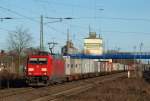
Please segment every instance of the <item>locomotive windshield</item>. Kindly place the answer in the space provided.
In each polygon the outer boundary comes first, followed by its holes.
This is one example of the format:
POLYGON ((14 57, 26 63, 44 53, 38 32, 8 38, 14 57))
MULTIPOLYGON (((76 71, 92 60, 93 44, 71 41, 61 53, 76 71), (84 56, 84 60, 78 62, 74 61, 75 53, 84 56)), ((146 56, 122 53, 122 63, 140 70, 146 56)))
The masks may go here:
POLYGON ((30 58, 29 60, 29 64, 47 64, 47 58, 30 58))

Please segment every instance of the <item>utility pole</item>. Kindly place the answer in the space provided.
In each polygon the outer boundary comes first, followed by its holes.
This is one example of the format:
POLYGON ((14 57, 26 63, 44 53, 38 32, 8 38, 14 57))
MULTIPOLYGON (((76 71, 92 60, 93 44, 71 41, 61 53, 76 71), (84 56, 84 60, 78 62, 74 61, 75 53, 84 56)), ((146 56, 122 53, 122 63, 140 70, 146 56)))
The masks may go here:
POLYGON ((67 44, 66 42, 67 48, 67 54, 69 54, 70 41, 69 36, 69 29, 67 29, 67 44))
MULTIPOLYGON (((44 18, 51 19, 57 19, 57 21, 50 22, 44 23, 43 23, 43 16, 41 14, 40 21, 40 50, 44 50, 44 41, 43 37, 44 39, 43 34, 44 34, 43 31, 43 24, 45 25, 46 24, 51 23, 60 22, 64 19, 69 20, 74 19, 70 17, 62 18, 58 18, 48 17, 44 17, 44 18)), ((53 44, 55 45, 54 42, 53 44)), ((51 42, 51 44, 52 44, 52 43, 51 42)), ((50 45, 50 44, 49 43, 49 45, 50 45)))
POLYGON ((89 36, 91 32, 91 26, 89 24, 89 36))
POLYGON ((41 18, 39 19, 41 19, 40 24, 40 50, 44 50, 43 39, 43 16, 41 14, 41 18))
MULTIPOLYGON (((139 64, 138 73, 139 71, 139 77, 141 78, 143 76, 142 71, 142 61, 140 56, 139 64)), ((143 43, 141 41, 140 46, 140 54, 141 56, 142 55, 142 53, 143 43)))
POLYGON ((136 54, 137 56, 136 51, 137 47, 135 46, 134 45, 133 50, 134 58, 133 63, 135 74, 136 78, 138 75, 137 71, 138 73, 138 66, 136 64, 136 54))

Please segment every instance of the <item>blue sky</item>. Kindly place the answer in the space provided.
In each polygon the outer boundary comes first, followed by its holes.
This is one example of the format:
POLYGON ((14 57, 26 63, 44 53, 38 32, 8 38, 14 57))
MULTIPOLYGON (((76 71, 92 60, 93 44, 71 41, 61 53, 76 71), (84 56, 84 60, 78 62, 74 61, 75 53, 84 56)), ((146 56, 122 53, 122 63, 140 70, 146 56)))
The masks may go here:
MULTIPOLYGON (((106 49, 114 49, 119 48, 123 51, 133 51, 133 47, 137 45, 137 50, 139 50, 139 46, 142 41, 143 45, 143 51, 150 51, 150 13, 149 14, 150 6, 150 0, 0 0, 0 7, 6 8, 16 12, 27 17, 31 17, 32 19, 37 21, 32 21, 23 17, 0 8, 0 17, 9 17, 18 18, 20 19, 6 20, 0 22, 0 33, 1 37, 0 42, 0 49, 7 49, 8 44, 6 40, 9 32, 3 29, 10 30, 15 30, 16 27, 22 26, 28 29, 31 34, 32 32, 33 42, 32 46, 36 47, 39 46, 39 42, 40 22, 40 15, 43 15, 45 17, 72 17, 77 19, 69 20, 64 20, 61 22, 51 23, 44 25, 44 41, 46 48, 48 42, 54 41, 58 42, 57 50, 60 50, 60 47, 64 45, 66 38, 67 29, 71 30, 70 31, 71 37, 76 47, 82 49, 83 45, 83 38, 88 37, 88 28, 90 24, 92 31, 95 31, 103 37, 105 44, 106 49), (99 10, 103 8, 105 10, 99 10)), ((48 19, 44 19, 44 22, 51 22, 56 20, 48 19)))

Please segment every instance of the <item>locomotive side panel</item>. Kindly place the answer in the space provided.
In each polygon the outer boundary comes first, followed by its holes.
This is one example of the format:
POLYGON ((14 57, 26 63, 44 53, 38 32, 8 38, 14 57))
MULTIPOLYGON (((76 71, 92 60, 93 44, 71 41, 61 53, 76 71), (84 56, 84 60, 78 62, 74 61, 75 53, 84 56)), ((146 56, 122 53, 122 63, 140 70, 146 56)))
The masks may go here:
POLYGON ((53 64, 52 67, 52 76, 51 74, 52 78, 52 81, 59 82, 61 82, 62 78, 63 80, 65 76, 65 62, 61 59, 53 59, 52 64, 53 64))

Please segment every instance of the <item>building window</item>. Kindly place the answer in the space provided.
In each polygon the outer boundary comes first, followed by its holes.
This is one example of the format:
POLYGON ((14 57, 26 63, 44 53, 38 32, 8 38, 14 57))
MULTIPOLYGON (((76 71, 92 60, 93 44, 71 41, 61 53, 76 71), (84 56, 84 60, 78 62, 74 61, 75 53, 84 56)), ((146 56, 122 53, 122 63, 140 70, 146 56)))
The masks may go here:
POLYGON ((102 45, 101 43, 85 43, 84 46, 88 49, 98 49, 103 46, 102 45))

